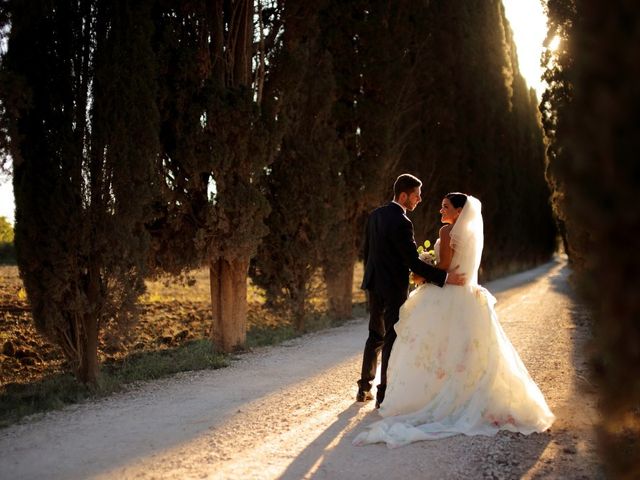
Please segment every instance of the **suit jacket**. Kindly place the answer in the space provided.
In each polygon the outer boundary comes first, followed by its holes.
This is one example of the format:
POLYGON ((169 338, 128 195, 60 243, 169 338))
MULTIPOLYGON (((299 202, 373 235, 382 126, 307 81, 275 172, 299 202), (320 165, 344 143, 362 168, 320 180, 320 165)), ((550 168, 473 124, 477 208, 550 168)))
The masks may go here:
POLYGON ((384 296, 391 296, 395 298, 402 295, 406 297, 409 284, 409 270, 423 277, 429 282, 442 287, 446 280, 446 272, 429 265, 420 260, 417 251, 412 223, 398 204, 391 202, 374 210, 368 217, 365 236, 364 249, 365 270, 362 288, 372 291, 384 296))

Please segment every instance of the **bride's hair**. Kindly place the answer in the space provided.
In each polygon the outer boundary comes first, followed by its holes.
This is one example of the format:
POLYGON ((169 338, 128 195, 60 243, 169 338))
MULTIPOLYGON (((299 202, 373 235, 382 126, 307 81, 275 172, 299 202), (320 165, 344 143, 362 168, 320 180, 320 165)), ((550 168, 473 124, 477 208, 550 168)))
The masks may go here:
POLYGON ((445 198, 449 199, 449 200, 454 208, 463 208, 466 203, 467 199, 467 195, 463 193, 457 192, 452 192, 445 195, 445 198))

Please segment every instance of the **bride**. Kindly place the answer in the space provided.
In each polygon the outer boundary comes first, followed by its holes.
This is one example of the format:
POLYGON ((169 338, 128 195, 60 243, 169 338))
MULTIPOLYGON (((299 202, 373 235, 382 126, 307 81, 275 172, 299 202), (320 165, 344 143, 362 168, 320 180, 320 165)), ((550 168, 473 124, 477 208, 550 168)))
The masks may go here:
POLYGON ((493 435, 501 429, 526 434, 545 431, 555 420, 542 394, 502 329, 494 310, 495 298, 485 289, 477 284, 477 276, 483 245, 483 225, 480 200, 461 193, 450 193, 442 200, 440 237, 434 247, 438 268, 447 270, 451 266, 459 266, 458 272, 466 274, 467 282, 464 286, 447 286, 439 288, 424 284, 414 290, 400 311, 400 319, 395 327, 397 336, 388 365, 388 385, 385 398, 378 411, 385 419, 375 423, 355 438, 355 445, 384 442, 391 448, 417 441, 442 438, 458 434, 475 435, 493 435))

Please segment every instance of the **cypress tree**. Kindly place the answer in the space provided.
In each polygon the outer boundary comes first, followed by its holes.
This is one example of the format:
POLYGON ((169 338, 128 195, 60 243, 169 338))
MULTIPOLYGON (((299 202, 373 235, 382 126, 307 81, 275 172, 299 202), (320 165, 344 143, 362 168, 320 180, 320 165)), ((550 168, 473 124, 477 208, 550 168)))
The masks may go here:
POLYGON ((579 269, 584 262, 583 251, 589 251, 589 234, 573 218, 565 215, 573 199, 566 196, 562 169, 571 163, 572 150, 562 146, 561 139, 565 138, 569 127, 568 114, 573 95, 573 84, 571 80, 573 59, 568 47, 576 16, 575 0, 552 0, 546 2, 546 11, 548 18, 548 32, 545 42, 547 46, 556 36, 560 41, 558 48, 553 51, 547 48, 543 55, 542 64, 545 69, 543 77, 548 86, 542 96, 539 108, 542 114, 542 123, 547 142, 546 157, 547 161, 546 176, 552 192, 552 205, 557 219, 558 229, 571 264, 579 269), (582 248, 577 247, 584 244, 582 248))
POLYGON ((464 67, 461 53, 466 36, 462 33, 462 6, 453 2, 431 2, 416 9, 416 19, 419 24, 418 30, 424 32, 424 46, 419 51, 418 67, 415 73, 415 80, 421 87, 412 101, 420 107, 415 110, 413 119, 418 126, 402 158, 401 164, 396 173, 413 172, 423 181, 423 202, 412 214, 417 239, 434 241, 438 234, 440 201, 445 194, 453 190, 470 191, 466 145, 461 130, 461 122, 471 114, 465 110, 460 90, 464 67))
POLYGON ((465 2, 462 14, 467 20, 463 34, 467 39, 461 46, 461 89, 458 93, 462 101, 463 115, 460 119, 460 139, 465 147, 466 154, 461 167, 470 192, 482 200, 483 210, 485 243, 492 248, 486 249, 483 261, 483 268, 492 267, 496 262, 505 264, 506 258, 501 254, 508 249, 508 237, 502 234, 502 205, 507 205, 514 200, 514 192, 509 190, 506 174, 509 168, 511 126, 509 122, 510 90, 509 80, 504 73, 507 68, 507 54, 504 43, 504 28, 500 12, 502 6, 500 0, 465 2))
POLYGON ((134 301, 143 290, 148 241, 143 222, 148 220, 155 183, 153 166, 157 149, 157 113, 155 107, 155 74, 150 46, 151 30, 148 2, 138 2, 132 7, 124 1, 49 2, 37 0, 8 4, 10 27, 8 50, 2 60, 2 83, 11 86, 2 90, 14 169, 13 181, 16 201, 15 240, 18 264, 37 328, 61 347, 81 381, 95 384, 98 374, 98 332, 106 323, 126 321, 134 312, 134 301))
POLYGON ((411 113, 418 107, 414 102, 417 87, 413 74, 417 66, 417 51, 423 46, 414 16, 415 2, 386 2, 375 0, 364 0, 359 2, 344 2, 332 1, 323 20, 323 30, 327 32, 327 45, 333 59, 336 88, 336 100, 334 115, 339 140, 346 154, 340 172, 344 180, 341 209, 336 209, 336 222, 333 228, 339 234, 332 234, 325 244, 324 265, 323 269, 332 308, 336 317, 350 316, 354 265, 361 245, 365 219, 369 211, 391 196, 390 188, 401 157, 415 131, 415 124, 411 122, 411 113))
POLYGON ((335 86, 332 117, 342 154, 334 157, 336 172, 342 183, 342 191, 337 191, 332 197, 330 206, 333 218, 326 240, 322 245, 322 268, 331 313, 334 318, 349 318, 352 311, 352 288, 355 262, 357 258, 362 235, 364 215, 367 209, 362 201, 366 189, 362 172, 365 168, 361 158, 360 114, 359 105, 362 98, 362 57, 359 48, 361 32, 367 4, 366 0, 354 2, 341 2, 337 0, 329 0, 320 17, 320 27, 324 45, 331 56, 333 69, 332 75, 335 86))
POLYGON ((213 175, 216 191, 205 229, 197 239, 207 245, 211 284, 211 293, 214 316, 213 339, 223 350, 228 351, 244 345, 246 338, 247 288, 249 260, 255 253, 258 242, 267 232, 264 220, 269 211, 268 203, 259 187, 261 178, 272 154, 269 139, 269 130, 273 117, 265 116, 254 98, 252 67, 254 6, 252 1, 242 0, 235 2, 216 2, 217 8, 212 13, 212 62, 211 93, 206 113, 206 130, 209 135, 215 160, 213 175))
POLYGON ((278 121, 285 124, 281 146, 264 180, 271 211, 266 222, 270 230, 260 246, 253 273, 253 280, 266 290, 269 302, 273 305, 280 305, 291 311, 297 331, 302 331, 312 279, 320 264, 321 253, 335 219, 335 202, 343 182, 338 169, 341 152, 331 115, 334 101, 334 87, 331 58, 321 42, 318 25, 318 14, 324 7, 321 1, 310 4, 286 4, 282 13, 284 29, 279 68, 286 68, 288 89, 284 91, 278 121))
POLYGON ((14 238, 14 234, 12 226, 4 216, 0 216, 0 243, 13 243, 14 238))
POLYGON ((209 147, 202 119, 206 112, 208 79, 210 75, 209 45, 207 40, 210 30, 208 22, 205 2, 178 2, 158 0, 153 8, 153 20, 155 27, 153 46, 158 62, 158 105, 160 116, 160 138, 161 148, 157 168, 162 173, 161 198, 154 206, 155 220, 147 226, 153 238, 151 264, 160 271, 176 275, 188 269, 200 266, 204 258, 196 243, 197 232, 204 227, 210 200, 211 165, 213 161, 213 155, 209 147))
POLYGON ((247 280, 249 261, 261 239, 267 233, 264 220, 270 209, 261 186, 261 179, 274 151, 272 137, 279 131, 275 109, 278 98, 271 81, 263 76, 255 79, 252 61, 255 55, 262 55, 266 47, 254 50, 254 3, 247 0, 235 2, 219 0, 213 3, 202 1, 179 4, 158 1, 155 17, 157 27, 156 46, 163 75, 160 88, 162 157, 160 166, 165 176, 163 201, 158 203, 159 219, 150 226, 156 240, 154 262, 164 270, 176 272, 193 265, 204 263, 210 270, 212 317, 211 337, 221 350, 228 351, 243 347, 246 338, 247 280), (262 96, 258 102, 258 84, 262 96))
POLYGON ((505 274, 509 269, 526 267, 548 259, 554 248, 554 233, 551 211, 548 205, 548 189, 543 175, 544 165, 542 134, 536 112, 536 104, 519 72, 513 39, 500 1, 458 4, 449 2, 432 2, 417 15, 423 31, 429 31, 416 74, 418 84, 424 86, 413 101, 420 106, 415 117, 419 127, 401 162, 401 169, 416 172, 425 183, 423 205, 413 214, 418 238, 433 239, 437 236, 439 201, 448 191, 459 190, 478 196, 483 202, 486 241, 492 248, 486 250, 483 261, 483 276, 505 274))
POLYGON ((634 205, 639 189, 640 172, 635 157, 640 146, 640 129, 637 119, 640 102, 637 61, 640 50, 640 14, 632 3, 617 2, 609 4, 588 0, 580 2, 554 0, 547 2, 549 18, 549 40, 557 35, 561 38, 559 50, 548 52, 546 77, 551 84, 542 105, 548 142, 549 175, 554 191, 555 207, 561 216, 579 290, 592 309, 594 323, 591 350, 594 376, 599 387, 601 416, 599 441, 611 478, 638 478, 640 471, 637 460, 640 455, 640 429, 638 419, 640 404, 640 327, 638 321, 640 306, 637 294, 640 262, 637 252, 637 237, 640 231, 640 217, 634 205))
POLYGON ((640 231, 640 213, 635 203, 640 189, 640 167, 637 156, 640 146, 640 124, 637 119, 640 108, 640 76, 638 66, 640 55, 640 12, 635 4, 620 2, 613 5, 587 0, 581 2, 572 43, 574 47, 575 89, 570 115, 568 146, 572 151, 572 165, 563 171, 566 184, 566 196, 574 199, 567 213, 587 231, 594 250, 583 250, 584 245, 578 245, 586 264, 580 278, 588 298, 595 301, 595 334, 597 379, 602 388, 601 407, 606 420, 600 432, 603 447, 612 477, 636 478, 640 476, 640 367, 640 299, 638 295, 640 264, 637 248, 640 231))
POLYGON ((0 216, 0 264, 15 264, 14 237, 14 231, 12 226, 4 216, 0 216))
MULTIPOLYGON (((507 194, 499 198, 501 234, 504 239, 504 252, 500 252, 508 262, 512 262, 517 268, 531 267, 548 260, 555 250, 557 233, 550 201, 551 192, 545 178, 545 149, 542 126, 538 109, 538 102, 534 88, 528 88, 519 68, 515 42, 502 5, 500 5, 500 22, 504 33, 503 42, 506 58, 506 65, 503 71, 506 78, 509 104, 506 118, 507 124, 504 134, 507 144, 504 168, 503 184, 498 186, 499 190, 507 194), (500 208, 506 200, 508 206, 507 210, 500 208)), ((496 257, 492 275, 500 272, 502 262, 496 257)))

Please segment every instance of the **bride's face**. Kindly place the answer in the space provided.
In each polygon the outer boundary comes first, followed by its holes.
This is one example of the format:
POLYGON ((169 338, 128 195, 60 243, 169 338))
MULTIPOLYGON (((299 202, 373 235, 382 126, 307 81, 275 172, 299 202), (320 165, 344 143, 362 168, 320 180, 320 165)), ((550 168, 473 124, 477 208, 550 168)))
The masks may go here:
POLYGON ((441 223, 451 224, 455 223, 455 222, 459 216, 462 209, 460 208, 454 208, 449 199, 445 197, 442 202, 440 211, 441 217, 441 223))

